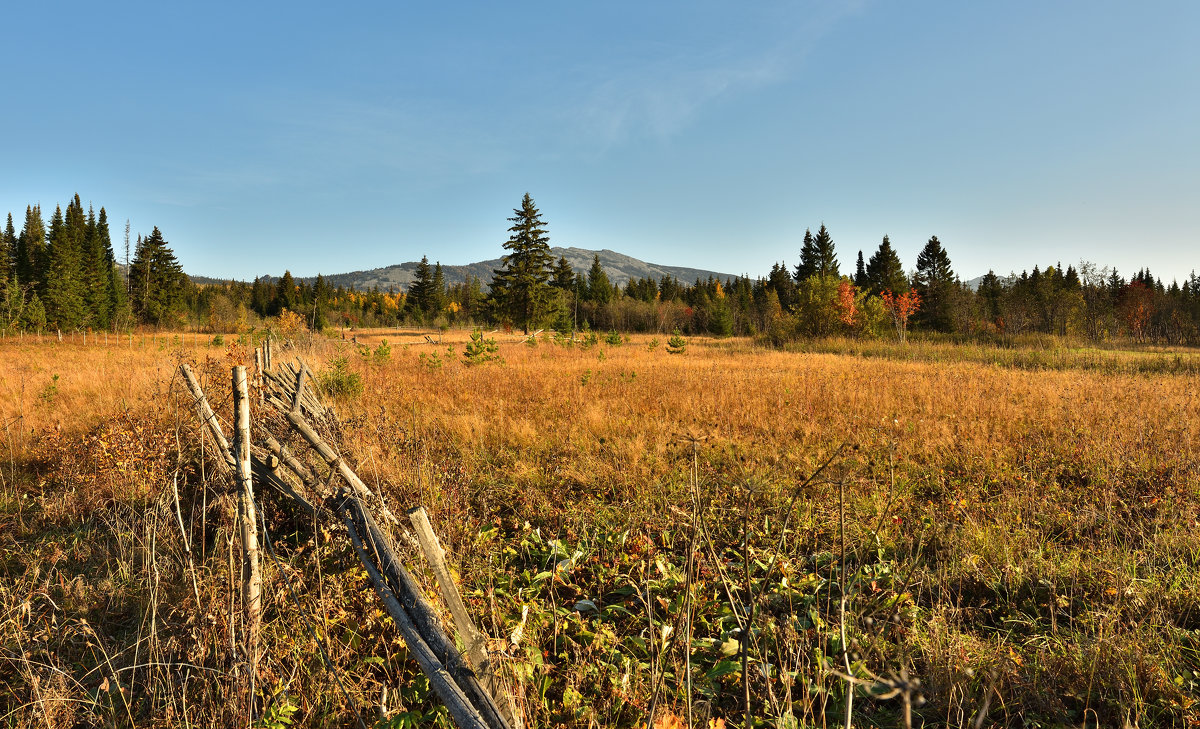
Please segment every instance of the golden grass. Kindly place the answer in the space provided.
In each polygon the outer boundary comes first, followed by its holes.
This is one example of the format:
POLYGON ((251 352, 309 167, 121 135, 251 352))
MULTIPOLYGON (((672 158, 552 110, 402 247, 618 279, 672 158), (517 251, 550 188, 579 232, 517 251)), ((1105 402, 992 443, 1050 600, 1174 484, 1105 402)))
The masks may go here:
MULTIPOLYGON (((926 720, 965 727, 991 688, 993 722, 1101 720, 1182 725, 1200 694, 1200 540, 1198 536, 1200 398, 1194 374, 1095 365, 1095 357, 1058 356, 1047 370, 939 344, 915 359, 898 347, 842 354, 768 351, 742 340, 690 340, 685 355, 669 355, 659 338, 636 336, 622 346, 565 347, 497 331, 503 362, 469 366, 460 361, 468 332, 371 331, 300 345, 319 371, 340 356, 365 380, 362 395, 337 403, 360 475, 400 506, 426 505, 463 577, 465 588, 489 629, 506 635, 520 619, 522 604, 537 606, 527 641, 545 650, 549 692, 541 704, 524 686, 535 724, 630 724, 644 718, 650 688, 638 659, 624 688, 583 673, 580 664, 608 662, 592 652, 568 662, 581 618, 559 616, 550 602, 586 598, 618 604, 617 583, 597 575, 519 598, 496 593, 497 580, 520 566, 532 528, 582 546, 627 530, 644 548, 682 556, 689 519, 691 447, 682 437, 699 435, 699 493, 711 520, 713 545, 728 567, 702 562, 710 575, 738 565, 746 505, 751 548, 771 551, 794 488, 843 442, 850 446, 823 480, 803 490, 780 557, 795 573, 823 581, 815 605, 826 622, 838 536, 838 481, 847 486, 846 529, 854 568, 907 574, 912 607, 889 633, 864 622, 872 591, 901 593, 903 585, 880 578, 855 598, 865 668, 881 674, 904 666, 924 681, 926 720), (361 356, 387 340, 390 357, 361 356), (497 539, 480 541, 489 525, 499 528, 497 539)), ((50 342, 0 345, 0 423, 7 423, 0 544, 4 551, 3 644, 17 723, 39 724, 48 701, 65 708, 87 688, 91 708, 55 710, 76 720, 123 715, 123 706, 96 694, 102 659, 83 637, 69 642, 38 631, 51 617, 60 630, 87 617, 103 636, 92 640, 129 665, 150 604, 181 622, 159 630, 183 652, 203 645, 213 671, 234 670, 220 661, 225 547, 209 533, 201 569, 210 616, 201 628, 186 628, 191 588, 154 589, 147 554, 149 536, 175 545, 169 521, 135 539, 120 534, 162 511, 165 480, 180 461, 190 501, 199 493, 194 418, 170 386, 178 359, 206 360, 219 410, 229 364, 249 360, 244 349, 208 347, 198 338, 193 346, 110 347, 50 342), (78 454, 100 455, 110 441, 151 466, 130 473, 109 462, 87 488, 78 454), (41 646, 38 660, 66 671, 50 700, 32 693, 58 675, 20 658, 18 641, 41 646), (135 447, 131 437, 172 441, 179 422, 183 449, 135 447), (116 595, 116 619, 103 623, 108 594, 116 595), (38 592, 70 606, 50 609, 38 592), (87 521, 82 532, 71 524, 73 511, 87 521)), ((290 670, 306 723, 345 721, 348 715, 276 581, 269 672, 283 682, 290 670)), ((368 653, 395 653, 395 639, 357 590, 353 571, 320 581, 353 625, 337 657, 364 701, 404 671, 356 664, 368 653)), ((780 635, 778 645, 811 656, 793 659, 809 687, 793 686, 799 716, 820 724, 820 706, 836 714, 836 667, 811 662, 812 650, 828 651, 822 627, 780 635)), ((164 706, 182 716, 181 686, 215 718, 230 673, 203 684, 174 672, 143 679, 132 705, 137 723, 156 724, 164 706)), ((352 565, 338 547, 307 541, 302 528, 286 558, 302 565, 352 565)), ((720 715, 739 711, 737 694, 718 680, 704 703, 720 715)), ((633 619, 608 623, 621 655, 637 657, 627 641, 646 628, 633 619)), ((896 722, 885 703, 859 703, 860 721, 896 722)), ((194 503, 184 508, 222 534, 229 526, 194 503)), ((612 568, 633 580, 640 560, 632 551, 612 568)), ((764 632, 785 630, 784 614, 765 607, 764 632)), ((772 704, 765 682, 754 689, 763 716, 772 704)), ((177 554, 156 569, 183 578, 177 554)), ((1191 352, 1110 355, 1114 358, 1195 356, 1191 352)), ((664 699, 679 709, 680 691, 673 683, 664 699)), ((316 591, 316 576, 298 570, 295 577, 316 591)), ((703 637, 725 637, 714 617, 703 637)))

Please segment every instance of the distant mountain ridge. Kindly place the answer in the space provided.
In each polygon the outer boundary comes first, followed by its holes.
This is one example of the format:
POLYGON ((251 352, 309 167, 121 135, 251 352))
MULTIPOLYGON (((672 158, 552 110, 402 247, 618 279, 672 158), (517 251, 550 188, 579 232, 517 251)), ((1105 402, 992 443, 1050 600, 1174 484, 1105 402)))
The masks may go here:
MULTIPOLYGON (((610 281, 621 286, 631 279, 673 277, 686 285, 697 279, 706 280, 711 276, 723 282, 737 277, 732 274, 693 268, 650 263, 607 249, 597 251, 571 247, 552 247, 551 252, 556 262, 564 256, 577 275, 587 273, 597 255, 610 281)), ((419 262, 413 261, 374 269, 337 274, 325 274, 324 278, 330 285, 363 290, 378 286, 382 290, 393 289, 406 291, 413 281, 419 262)), ((498 258, 464 265, 442 265, 443 273, 447 285, 463 283, 473 276, 478 277, 485 287, 491 281, 494 271, 502 267, 502 258, 498 258)), ((217 283, 222 280, 193 275, 192 280, 198 283, 217 283)), ((300 280, 312 283, 317 277, 305 277, 300 280)))

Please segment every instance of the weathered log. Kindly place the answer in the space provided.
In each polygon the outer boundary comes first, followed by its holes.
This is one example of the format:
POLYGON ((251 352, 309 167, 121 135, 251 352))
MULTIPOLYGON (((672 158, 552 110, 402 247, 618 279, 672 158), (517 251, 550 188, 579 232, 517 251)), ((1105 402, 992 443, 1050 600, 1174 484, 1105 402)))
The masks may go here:
POLYGON ((377 561, 377 566, 417 629, 473 706, 477 708, 489 727, 496 729, 511 729, 496 703, 464 660, 451 639, 443 632, 439 619, 418 585, 400 561, 390 543, 363 505, 361 500, 351 496, 342 501, 342 506, 364 543, 368 546, 367 553, 377 561))
POLYGON ((456 724, 462 729, 493 729, 483 718, 426 642, 390 586, 374 565, 371 553, 358 533, 353 519, 347 511, 346 524, 348 533, 358 555, 365 568, 374 587, 394 621, 410 652, 429 678, 432 687, 449 711, 456 724))
POLYGON ((523 723, 511 697, 500 683, 487 651, 485 639, 470 616, 445 561, 445 554, 423 507, 418 507, 407 511, 423 552, 438 583, 444 602, 451 612, 460 640, 465 647, 468 661, 510 725, 520 727, 523 723))
MULTIPOLYGON (((330 466, 336 469, 342 477, 355 493, 362 497, 371 498, 373 493, 365 484, 333 449, 320 436, 300 414, 286 411, 285 415, 293 427, 330 466)), ((380 498, 380 513, 391 523, 399 523, 380 498)))
POLYGON ((235 459, 230 446, 216 417, 204 393, 192 368, 186 363, 181 365, 180 370, 196 404, 202 421, 214 442, 217 452, 220 457, 218 462, 226 473, 233 473, 235 466, 235 459))

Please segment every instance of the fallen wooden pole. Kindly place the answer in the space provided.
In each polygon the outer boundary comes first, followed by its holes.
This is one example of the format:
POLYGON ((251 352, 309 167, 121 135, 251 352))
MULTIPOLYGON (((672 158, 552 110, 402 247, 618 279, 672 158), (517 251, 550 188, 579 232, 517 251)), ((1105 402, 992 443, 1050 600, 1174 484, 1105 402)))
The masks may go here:
MULTIPOLYGON (((287 412, 285 416, 294 428, 326 462, 338 472, 355 493, 362 497, 371 498, 373 493, 334 450, 316 432, 299 413, 287 412)), ((381 514, 390 522, 394 524, 399 522, 379 498, 381 514)))
POLYGON ((373 557, 379 570, 423 639, 429 646, 466 697, 492 729, 512 729, 492 697, 483 686, 476 675, 464 661, 453 641, 442 631, 439 619, 418 585, 401 563, 390 543, 359 499, 352 495, 342 500, 342 508, 359 536, 368 547, 367 554, 373 557))
POLYGON ((407 511, 423 552, 437 581, 445 604, 449 608, 461 641, 466 648, 466 654, 471 666, 478 675, 484 687, 495 701, 508 722, 515 727, 521 726, 520 716, 507 692, 500 685, 486 648, 486 641, 470 617, 460 593, 446 564, 443 550, 423 507, 418 507, 407 511))
POLYGON ((225 436, 219 422, 204 393, 192 368, 186 363, 181 365, 180 370, 197 406, 202 421, 214 442, 218 453, 221 457, 219 463, 227 473, 232 473, 235 468, 235 460, 230 445, 225 436))
POLYGON ((430 684, 449 711, 456 724, 462 729, 492 729, 472 704, 425 641, 384 577, 373 563, 371 555, 357 531, 353 518, 347 510, 346 517, 347 531, 354 547, 375 589, 395 623, 409 650, 430 680, 430 684))

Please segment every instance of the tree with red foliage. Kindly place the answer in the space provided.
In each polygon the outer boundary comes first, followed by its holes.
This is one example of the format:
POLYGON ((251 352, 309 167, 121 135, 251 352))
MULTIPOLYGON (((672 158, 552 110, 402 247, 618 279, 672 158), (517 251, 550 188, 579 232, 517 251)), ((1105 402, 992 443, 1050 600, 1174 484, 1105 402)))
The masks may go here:
POLYGON ((906 342, 907 328, 908 319, 920 308, 921 301, 920 296, 915 289, 898 295, 893 294, 890 290, 883 291, 881 295, 885 310, 889 313, 896 328, 898 336, 901 342, 906 342))

